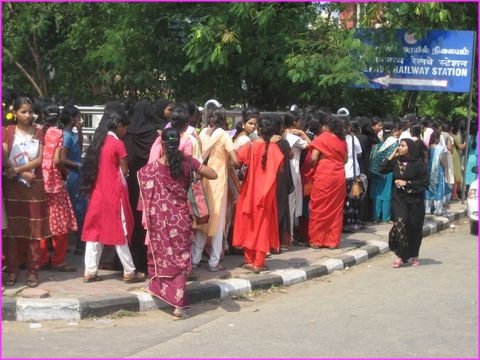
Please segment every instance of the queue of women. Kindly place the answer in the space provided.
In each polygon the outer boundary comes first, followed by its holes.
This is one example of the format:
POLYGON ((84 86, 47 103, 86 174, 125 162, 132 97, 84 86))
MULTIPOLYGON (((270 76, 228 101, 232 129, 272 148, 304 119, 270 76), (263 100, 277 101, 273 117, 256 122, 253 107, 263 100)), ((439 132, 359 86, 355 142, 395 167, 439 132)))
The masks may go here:
MULTIPOLYGON (((267 270, 266 260, 270 254, 289 250, 295 245, 334 249, 340 246, 342 234, 364 229, 367 221, 393 223, 388 244, 395 254, 394 268, 407 263, 418 267, 424 215, 432 213, 439 215, 456 199, 463 180, 458 169, 461 152, 467 144, 456 124, 430 122, 426 118, 420 123, 410 114, 397 123, 361 117, 350 121, 347 113, 332 114, 325 110, 308 111, 303 117, 296 110, 283 115, 262 115, 254 108, 244 109, 243 117, 234 130, 228 130, 226 112, 219 107, 212 112, 205 127, 198 130, 199 111, 192 103, 175 104, 161 99, 154 104, 142 100, 132 105, 118 102, 109 103, 82 160, 82 124, 79 110, 71 104, 61 110, 53 104, 44 107, 34 122, 34 104, 28 98, 18 97, 13 102, 13 121, 3 128, 3 161, 4 245, 3 250, 5 269, 4 286, 14 285, 19 275, 19 265, 27 264, 26 286, 35 287, 39 284, 38 271, 45 267, 58 271, 77 271, 65 261, 70 232, 78 233, 75 254, 85 255, 84 283, 100 281, 99 269, 121 265, 124 281, 130 283, 148 281, 146 291, 172 305, 175 317, 183 317, 187 306, 186 283, 198 277, 193 270, 206 262, 210 272, 225 271, 222 260, 228 250, 242 249, 244 258, 244 268, 255 273, 267 270), (210 210, 208 224, 195 224, 186 195, 195 173, 202 178, 210 210), (363 196, 354 197, 350 195, 357 179, 363 184, 363 196)), ((475 155, 477 136, 470 137, 469 145, 475 155)))

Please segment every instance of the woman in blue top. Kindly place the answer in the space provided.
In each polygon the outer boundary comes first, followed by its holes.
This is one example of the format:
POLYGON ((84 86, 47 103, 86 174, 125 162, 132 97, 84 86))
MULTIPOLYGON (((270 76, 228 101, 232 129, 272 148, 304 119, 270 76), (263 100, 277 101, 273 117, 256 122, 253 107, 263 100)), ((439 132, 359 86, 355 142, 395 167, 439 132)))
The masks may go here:
MULTIPOLYGON (((83 141, 82 123, 81 114, 78 108, 73 105, 66 105, 62 110, 60 117, 60 122, 63 126, 64 145, 61 151, 61 162, 69 171, 66 180, 67 191, 74 210, 78 228, 78 233, 81 234, 87 205, 87 201, 85 197, 79 195, 81 176, 83 141), (76 128, 77 132, 73 133, 73 128, 76 128)), ((79 235, 78 235, 76 241, 75 255, 80 255, 84 254, 85 244, 81 240, 79 235)))

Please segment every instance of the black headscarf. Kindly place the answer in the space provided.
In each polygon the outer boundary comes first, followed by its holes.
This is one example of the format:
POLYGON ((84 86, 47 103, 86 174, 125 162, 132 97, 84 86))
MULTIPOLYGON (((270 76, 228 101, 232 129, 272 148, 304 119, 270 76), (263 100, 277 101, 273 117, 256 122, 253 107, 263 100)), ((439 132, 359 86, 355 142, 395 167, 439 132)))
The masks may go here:
POLYGON ((399 157, 400 162, 410 162, 419 160, 418 155, 418 149, 417 145, 414 140, 407 138, 403 138, 400 142, 404 141, 407 145, 408 149, 408 154, 399 157))
POLYGON ((160 99, 155 102, 154 107, 154 111, 157 117, 159 117, 163 122, 162 130, 167 123, 168 123, 169 119, 166 119, 164 115, 164 110, 166 109, 168 105, 172 104, 171 100, 165 99, 160 99))
POLYGON ((138 101, 134 106, 131 113, 131 124, 128 129, 128 134, 135 135, 139 135, 152 132, 162 128, 162 121, 155 113, 152 105, 147 101, 138 101))

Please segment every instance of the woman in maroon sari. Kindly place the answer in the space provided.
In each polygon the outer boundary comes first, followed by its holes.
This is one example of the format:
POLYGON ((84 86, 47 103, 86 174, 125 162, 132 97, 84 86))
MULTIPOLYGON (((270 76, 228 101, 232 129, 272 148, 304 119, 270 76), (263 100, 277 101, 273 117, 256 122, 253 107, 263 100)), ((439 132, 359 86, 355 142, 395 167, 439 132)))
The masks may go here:
POLYGON ((328 117, 326 124, 323 126, 321 135, 317 136, 311 144, 312 150, 311 159, 311 163, 313 167, 313 183, 310 201, 309 242, 311 247, 316 248, 326 247, 334 249, 339 247, 342 232, 343 218, 343 207, 346 191, 344 163, 347 157, 347 149, 345 139, 345 133, 343 121, 332 115, 328 117))
POLYGON ((162 138, 164 150, 162 157, 146 165, 138 171, 138 179, 146 217, 146 225, 149 238, 147 255, 148 259, 149 293, 174 306, 173 316, 181 318, 185 316, 184 308, 188 306, 186 295, 187 274, 191 271, 191 249, 193 240, 192 219, 187 199, 187 192, 191 181, 190 176, 190 167, 201 175, 208 179, 214 179, 218 176, 215 171, 191 157, 186 158, 178 149, 180 138, 179 131, 175 128, 169 128, 162 131, 162 138))

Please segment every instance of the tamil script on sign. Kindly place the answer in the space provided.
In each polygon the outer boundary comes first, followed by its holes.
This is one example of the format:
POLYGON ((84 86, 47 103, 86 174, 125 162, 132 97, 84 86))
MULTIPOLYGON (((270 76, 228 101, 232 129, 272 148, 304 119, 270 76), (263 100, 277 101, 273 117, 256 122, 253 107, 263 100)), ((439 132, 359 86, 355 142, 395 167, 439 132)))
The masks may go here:
MULTIPOLYGON (((467 31, 429 31, 424 39, 416 39, 414 35, 404 30, 398 30, 397 37, 404 52, 401 56, 377 56, 371 64, 364 69, 364 74, 368 78, 371 88, 406 90, 469 92, 471 83, 474 40, 474 33, 467 31)), ((380 28, 373 31, 381 31, 380 28)), ((389 47, 386 47, 388 54, 389 47)))

